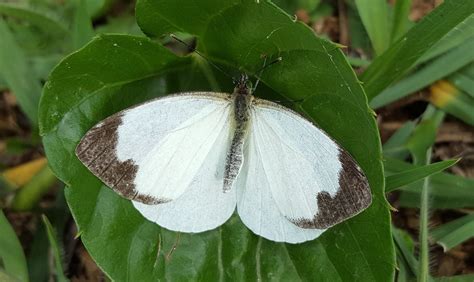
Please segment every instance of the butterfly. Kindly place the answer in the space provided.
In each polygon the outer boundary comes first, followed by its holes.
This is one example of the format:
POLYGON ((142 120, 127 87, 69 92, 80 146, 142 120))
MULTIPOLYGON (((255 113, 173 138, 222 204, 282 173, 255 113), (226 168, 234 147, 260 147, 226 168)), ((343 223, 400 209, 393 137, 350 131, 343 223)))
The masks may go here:
POLYGON ((76 156, 95 176, 121 196, 132 201, 135 208, 146 218, 169 230, 191 233, 202 232, 216 228, 226 222, 236 210, 244 224, 255 234, 276 242, 299 243, 315 239, 329 228, 359 213, 371 204, 371 193, 366 176, 351 155, 341 147, 323 131, 299 114, 274 102, 254 97, 246 75, 241 75, 232 94, 212 92, 187 92, 162 97, 119 112, 98 123, 85 134, 76 148, 76 156))

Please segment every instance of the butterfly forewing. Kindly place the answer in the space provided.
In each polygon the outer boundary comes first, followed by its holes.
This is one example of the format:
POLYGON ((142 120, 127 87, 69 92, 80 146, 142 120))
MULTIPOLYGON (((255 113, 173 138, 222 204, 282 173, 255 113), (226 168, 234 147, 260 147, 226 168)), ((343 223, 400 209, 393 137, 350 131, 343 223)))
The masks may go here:
MULTIPOLYGON (((160 98, 120 112, 104 120, 87 132, 77 147, 76 154, 88 169, 108 186, 126 198, 148 204, 157 204, 172 201, 184 193, 207 160, 207 156, 213 149, 213 145, 218 139, 220 132, 230 131, 230 101, 229 94, 205 93, 186 93, 160 98)), ((207 173, 215 175, 216 169, 207 173)))
MULTIPOLYGON (((183 232, 201 232, 215 228, 221 225, 231 216, 235 209, 236 202, 235 189, 230 190, 226 193, 223 192, 223 184, 224 172, 226 161, 226 154, 230 148, 231 132, 229 126, 218 126, 213 134, 217 134, 217 139, 211 138, 207 141, 212 148, 208 153, 205 160, 193 178, 186 192, 176 199, 167 203, 156 205, 148 205, 137 202, 133 203, 136 208, 149 220, 154 222, 161 226, 171 230, 183 232)), ((227 125, 231 123, 226 120, 227 125)))

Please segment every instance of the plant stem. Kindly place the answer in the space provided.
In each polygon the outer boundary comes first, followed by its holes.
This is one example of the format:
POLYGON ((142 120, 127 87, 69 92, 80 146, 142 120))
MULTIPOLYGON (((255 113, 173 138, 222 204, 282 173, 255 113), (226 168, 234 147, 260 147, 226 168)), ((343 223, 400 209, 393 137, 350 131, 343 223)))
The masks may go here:
MULTIPOLYGON (((429 176, 424 179, 423 184, 421 196, 420 209, 420 233, 419 237, 420 247, 419 279, 419 281, 428 281, 429 277, 429 255, 428 232, 429 206, 429 181, 430 177, 429 176)), ((429 165, 431 158, 432 148, 430 147, 426 152, 426 156, 425 163, 429 165)))

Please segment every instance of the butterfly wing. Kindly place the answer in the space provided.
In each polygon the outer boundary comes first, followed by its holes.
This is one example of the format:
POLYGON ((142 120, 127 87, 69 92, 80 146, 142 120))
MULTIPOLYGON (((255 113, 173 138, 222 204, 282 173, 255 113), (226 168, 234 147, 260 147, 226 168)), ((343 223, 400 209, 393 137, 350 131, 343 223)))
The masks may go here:
POLYGON ((178 198, 192 185, 205 186, 209 183, 196 183, 195 180, 200 174, 205 173, 216 177, 216 167, 210 168, 209 155, 215 153, 215 148, 227 147, 231 140, 221 137, 230 134, 230 102, 228 94, 214 93, 185 93, 160 98, 120 112, 104 120, 88 131, 76 148, 76 155, 88 169, 108 186, 125 198, 148 204, 155 204, 168 202, 178 198), (203 171, 204 166, 207 170, 203 171))
MULTIPOLYGON (((311 229, 303 229, 290 222, 280 211, 277 206, 270 187, 273 182, 270 175, 264 166, 263 159, 265 157, 262 153, 260 146, 266 145, 259 143, 258 136, 252 131, 249 135, 244 150, 244 164, 240 173, 236 181, 237 204, 238 214, 245 225, 256 234, 273 241, 279 242, 298 243, 314 239, 320 235, 325 230, 311 229)), ((253 130, 253 119, 251 127, 253 130)))
MULTIPOLYGON (((370 189, 366 178, 352 157, 323 132, 308 121, 292 111, 270 102, 262 100, 257 100, 251 110, 251 124, 248 140, 248 150, 245 155, 244 168, 249 172, 241 178, 247 177, 246 183, 238 186, 245 191, 238 194, 237 207, 242 220, 256 233, 272 240, 276 239, 293 243, 307 240, 300 235, 284 233, 288 231, 282 228, 281 218, 285 218, 289 223, 306 232, 313 231, 313 233, 305 233, 309 239, 315 238, 324 230, 358 213, 367 207, 371 201, 370 189), (280 216, 277 221, 269 217, 258 220, 252 217, 250 203, 253 201, 248 199, 251 194, 269 194, 280 216), (253 229, 249 225, 251 221, 258 221, 251 224, 261 229, 253 229)), ((262 200, 253 200, 254 209, 268 200, 268 196, 262 200)))
POLYGON ((223 188, 223 183, 226 155, 230 146, 231 133, 227 130, 223 130, 212 144, 213 149, 208 154, 205 161, 192 181, 186 192, 173 201, 156 205, 148 205, 137 202, 133 202, 136 209, 140 211, 145 218, 156 223, 161 226, 174 231, 197 233, 213 229, 223 224, 234 213, 236 202, 235 189, 224 193, 223 188))

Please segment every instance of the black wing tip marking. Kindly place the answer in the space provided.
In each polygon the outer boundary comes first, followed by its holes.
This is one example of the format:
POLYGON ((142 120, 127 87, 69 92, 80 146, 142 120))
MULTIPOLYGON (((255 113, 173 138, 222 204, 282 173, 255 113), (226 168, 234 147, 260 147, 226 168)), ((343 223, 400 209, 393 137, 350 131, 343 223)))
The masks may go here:
POLYGON ((136 191, 134 181, 139 167, 132 160, 120 161, 115 154, 118 141, 118 128, 122 123, 122 114, 120 113, 108 118, 92 128, 87 132, 78 144, 74 152, 78 158, 88 169, 92 173, 105 184, 121 196, 127 199, 137 201, 145 204, 154 205, 169 202, 169 199, 160 199, 144 194, 140 194, 136 191))
POLYGON ((372 199, 371 191, 366 177, 353 158, 345 151, 340 148, 339 159, 342 164, 342 169, 339 175, 339 184, 340 189, 333 198, 329 193, 325 192, 317 194, 318 212, 313 219, 288 219, 293 223, 299 227, 309 229, 326 229, 358 214, 370 206, 372 199))

